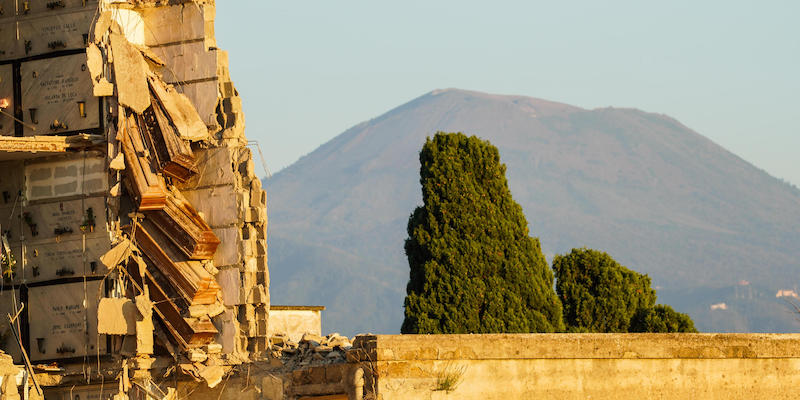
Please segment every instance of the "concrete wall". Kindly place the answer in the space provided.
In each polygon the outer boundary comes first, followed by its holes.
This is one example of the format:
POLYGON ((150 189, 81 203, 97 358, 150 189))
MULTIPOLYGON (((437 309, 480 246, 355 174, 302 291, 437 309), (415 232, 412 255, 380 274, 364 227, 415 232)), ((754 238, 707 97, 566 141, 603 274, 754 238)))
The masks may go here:
POLYGON ((366 390, 377 394, 377 399, 520 399, 543 398, 574 399, 618 399, 622 398, 673 399, 701 398, 708 399, 787 399, 800 397, 800 334, 532 334, 504 335, 384 335, 359 337, 355 344, 365 365, 365 371, 376 371, 377 382, 367 378, 366 390), (458 380, 457 384, 447 385, 447 378, 458 380))
POLYGON ((287 306, 271 305, 268 321, 270 336, 281 334, 285 335, 291 340, 298 343, 306 332, 316 335, 321 335, 321 312, 325 308, 321 306, 287 306))

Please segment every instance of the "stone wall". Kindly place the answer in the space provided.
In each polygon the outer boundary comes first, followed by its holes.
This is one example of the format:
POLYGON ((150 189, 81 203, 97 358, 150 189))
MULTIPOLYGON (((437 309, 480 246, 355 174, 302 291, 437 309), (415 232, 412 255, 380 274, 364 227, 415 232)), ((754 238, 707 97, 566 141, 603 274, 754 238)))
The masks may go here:
POLYGON ((269 331, 270 336, 282 335, 295 342, 300 342, 304 334, 308 333, 319 336, 322 334, 321 323, 321 312, 325 308, 322 306, 293 306, 271 305, 268 321, 269 331))
POLYGON ((494 335, 393 335, 361 336, 355 341, 356 351, 368 375, 365 389, 378 399, 522 399, 545 398, 572 399, 669 399, 710 398, 787 399, 800 397, 800 334, 500 334, 494 335))

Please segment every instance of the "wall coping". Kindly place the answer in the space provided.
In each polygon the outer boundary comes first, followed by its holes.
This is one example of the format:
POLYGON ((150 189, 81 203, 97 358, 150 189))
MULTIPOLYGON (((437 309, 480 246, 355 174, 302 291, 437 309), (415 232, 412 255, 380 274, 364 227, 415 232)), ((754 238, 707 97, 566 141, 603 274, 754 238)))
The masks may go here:
POLYGON ((270 305, 270 311, 324 311, 326 306, 312 305, 270 305))
POLYGON ((757 359, 800 358, 800 334, 725 333, 671 334, 641 333, 592 333, 564 334, 465 334, 443 335, 359 335, 354 342, 353 357, 360 361, 393 361, 523 359, 757 359))

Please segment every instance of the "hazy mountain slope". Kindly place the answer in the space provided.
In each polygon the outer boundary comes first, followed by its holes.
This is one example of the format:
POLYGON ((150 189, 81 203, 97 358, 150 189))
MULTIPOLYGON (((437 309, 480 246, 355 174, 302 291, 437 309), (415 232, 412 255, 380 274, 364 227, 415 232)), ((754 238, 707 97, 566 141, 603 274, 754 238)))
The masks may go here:
POLYGON ((650 274, 660 291, 660 300, 692 314, 700 330, 796 330, 792 317, 774 297, 776 290, 795 288, 800 257, 800 193, 667 116, 630 109, 584 109, 532 98, 493 95, 459 90, 434 91, 373 119, 351 128, 264 182, 269 194, 271 291, 274 303, 320 303, 329 307, 324 316, 324 330, 352 333, 358 331, 387 333, 399 331, 408 267, 402 250, 408 216, 421 199, 418 177, 418 152, 427 136, 439 131, 460 131, 487 139, 499 148, 515 200, 522 205, 534 235, 540 237, 545 252, 550 255, 581 246, 603 249, 628 267, 650 274), (740 300, 726 310, 708 311, 711 303, 731 300, 724 289, 735 287, 741 279, 758 286, 759 296, 740 300))

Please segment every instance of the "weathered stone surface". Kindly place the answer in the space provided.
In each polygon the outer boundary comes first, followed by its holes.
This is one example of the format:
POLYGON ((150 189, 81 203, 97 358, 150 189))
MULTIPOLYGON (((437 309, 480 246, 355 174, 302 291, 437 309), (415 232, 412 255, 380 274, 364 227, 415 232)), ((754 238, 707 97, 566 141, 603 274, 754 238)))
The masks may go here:
POLYGON ((118 94, 118 99, 120 103, 131 108, 135 113, 142 113, 146 108, 150 106, 150 95, 147 82, 147 66, 141 53, 132 45, 128 41, 125 37, 119 34, 113 33, 110 36, 111 51, 113 52, 114 62, 113 64, 118 94))
POLYGON ((86 66, 86 54, 75 54, 63 56, 23 62, 20 68, 24 127, 23 131, 25 136, 43 135, 77 131, 87 131, 98 128, 100 124, 98 99, 92 95, 93 82, 86 66), (79 103, 83 103, 82 110, 79 103))
POLYGON ((168 68, 164 68, 164 80, 172 84, 176 84, 189 81, 194 81, 208 79, 216 79, 217 75, 217 68, 219 57, 216 49, 208 50, 203 42, 184 42, 170 45, 161 46, 153 48, 153 52, 162 60, 167 60, 168 68))
POLYGON ((203 149, 194 152, 198 173, 185 182, 179 184, 178 186, 182 191, 208 187, 210 186, 235 185, 237 179, 234 171, 230 148, 224 147, 216 147, 218 148, 203 149))
POLYGON ((98 307, 97 315, 98 323, 98 331, 101 334, 118 335, 136 335, 137 308, 129 298, 101 298, 98 307))
POLYGON ((189 6, 178 5, 153 9, 143 9, 141 13, 145 24, 145 44, 149 46, 169 44, 198 39, 204 39, 208 36, 213 38, 213 23, 209 31, 205 21, 209 20, 213 22, 215 11, 213 4, 194 4, 189 6), (175 24, 178 20, 181 24, 175 24))
POLYGON ((95 82, 99 80, 103 73, 104 65, 103 57, 101 52, 95 43, 90 43, 86 49, 86 55, 87 59, 86 64, 93 82, 95 82))
POLYGON ((173 87, 165 87, 160 81, 151 76, 150 82, 150 86, 167 113, 171 121, 177 129, 178 133, 182 139, 192 141, 206 140, 209 137, 207 127, 207 122, 203 120, 202 114, 199 114, 199 109, 195 109, 191 100, 183 93, 177 92, 173 87))
MULTIPOLYGON (((44 13, 18 20, 19 40, 23 45, 24 56, 33 56, 65 50, 81 49, 87 47, 83 36, 88 33, 96 8, 91 7, 84 9, 77 9, 71 12, 57 14, 51 13, 44 13)), ((41 4, 45 2, 32 2, 28 3, 41 4)))
POLYGON ((241 304, 240 299, 241 283, 240 270, 236 267, 229 267, 220 270, 216 277, 221 289, 223 301, 226 306, 233 306, 241 304))
POLYGON ((104 339, 98 342, 97 319, 88 317, 97 313, 98 300, 96 296, 88 296, 84 297, 84 293, 99 293, 102 281, 91 281, 85 283, 81 282, 49 286, 33 287, 29 289, 29 301, 26 306, 30 323, 30 338, 31 342, 30 357, 33 361, 84 356, 106 351, 106 343, 104 339), (87 330, 86 324, 87 320, 89 325, 87 330))
POLYGON ((220 243, 214 256, 214 264, 218 266, 229 266, 234 265, 238 266, 241 261, 243 256, 240 251, 239 244, 241 241, 241 231, 238 227, 221 228, 214 228, 213 230, 216 236, 220 239, 220 243))

